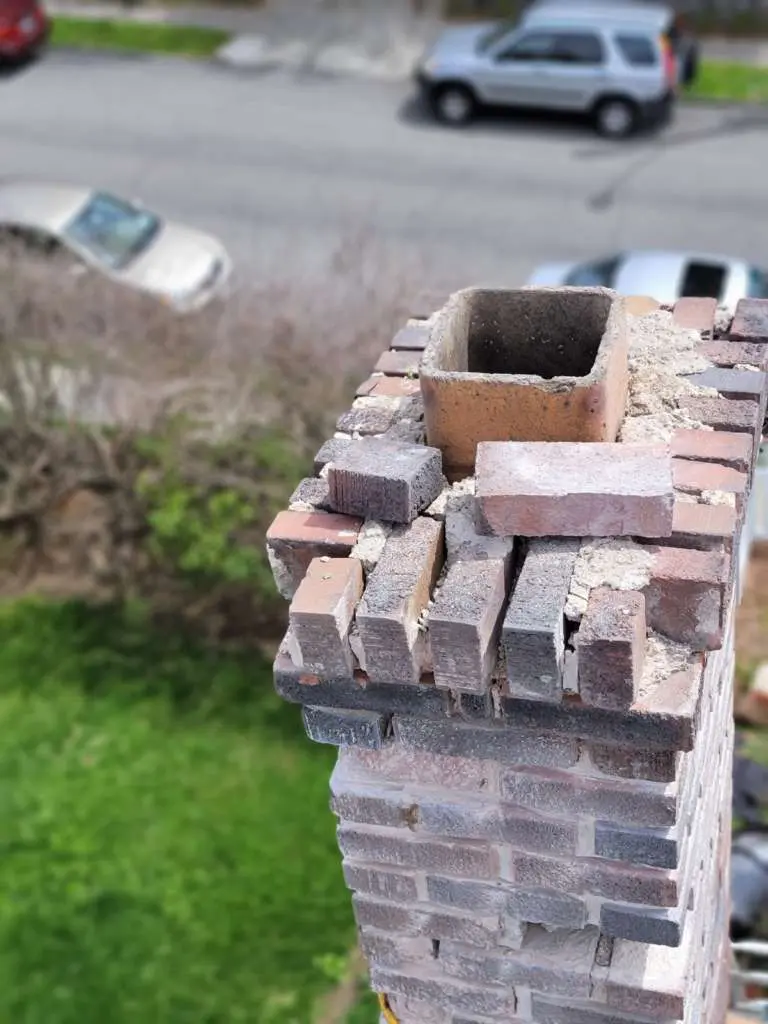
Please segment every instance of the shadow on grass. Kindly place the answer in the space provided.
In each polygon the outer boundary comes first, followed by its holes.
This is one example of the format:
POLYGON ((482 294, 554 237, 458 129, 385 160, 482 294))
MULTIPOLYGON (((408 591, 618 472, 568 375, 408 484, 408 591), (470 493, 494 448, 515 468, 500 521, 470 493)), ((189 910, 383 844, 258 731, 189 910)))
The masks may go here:
POLYGON ((96 606, 78 602, 52 603, 25 601, 0 605, 0 690, 7 692, 12 689, 34 690, 54 686, 73 687, 90 696, 108 696, 111 700, 129 704, 150 699, 163 701, 177 717, 216 722, 231 728, 265 727, 285 740, 306 743, 297 709, 279 699, 272 688, 272 666, 259 651, 218 651, 206 646, 184 629, 161 630, 151 624, 142 608, 130 606, 96 606))

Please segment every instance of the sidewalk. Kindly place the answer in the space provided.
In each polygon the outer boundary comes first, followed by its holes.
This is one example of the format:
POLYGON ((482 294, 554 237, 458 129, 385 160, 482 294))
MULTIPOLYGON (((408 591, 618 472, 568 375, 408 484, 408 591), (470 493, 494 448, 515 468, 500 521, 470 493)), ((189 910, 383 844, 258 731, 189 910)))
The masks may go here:
MULTIPOLYGON (((396 79, 409 74, 415 60, 439 29, 439 23, 427 17, 413 15, 407 0, 392 4, 367 0, 357 11, 322 11, 308 0, 303 5, 268 3, 261 7, 184 4, 165 6, 146 3, 132 8, 101 0, 90 3, 73 0, 48 0, 47 8, 52 14, 153 23, 162 23, 219 28, 232 34, 232 40, 219 51, 218 58, 231 66, 261 70, 273 67, 292 67, 396 79)), ((707 59, 768 67, 768 40, 751 41, 722 38, 707 38, 702 41, 702 56, 707 59)))

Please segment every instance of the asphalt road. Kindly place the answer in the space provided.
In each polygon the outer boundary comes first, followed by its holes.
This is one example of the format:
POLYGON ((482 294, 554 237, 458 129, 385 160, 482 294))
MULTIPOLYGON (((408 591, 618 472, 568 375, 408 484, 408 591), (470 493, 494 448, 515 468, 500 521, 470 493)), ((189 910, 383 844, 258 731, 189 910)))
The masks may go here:
POLYGON ((137 198, 167 214, 211 230, 225 240, 247 276, 285 272, 297 260, 322 258, 348 234, 370 230, 395 258, 412 261, 425 285, 454 287, 478 283, 517 284, 541 260, 586 258, 621 247, 681 247, 741 255, 768 266, 766 167, 768 163, 768 116, 742 109, 684 108, 660 136, 627 144, 603 144, 580 126, 496 120, 457 133, 423 122, 408 104, 408 87, 357 81, 293 77, 284 73, 252 75, 185 61, 78 55, 58 52, 21 74, 0 80, 0 173, 94 183, 137 198))

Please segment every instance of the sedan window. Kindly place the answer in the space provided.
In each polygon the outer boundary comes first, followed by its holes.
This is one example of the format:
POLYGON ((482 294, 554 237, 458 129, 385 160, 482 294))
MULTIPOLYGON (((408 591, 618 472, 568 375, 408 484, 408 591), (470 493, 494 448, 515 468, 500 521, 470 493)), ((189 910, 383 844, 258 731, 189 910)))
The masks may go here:
POLYGON ((160 229, 160 220, 155 214, 138 208, 123 200, 105 193, 94 193, 82 209, 64 230, 64 237, 70 241, 74 247, 82 249, 112 270, 121 270, 147 248, 160 229))
POLYGON ((499 55, 497 59, 501 61, 530 61, 553 60, 558 37, 552 32, 531 32, 521 37, 508 49, 499 55))
POLYGON ((616 279, 621 261, 621 256, 614 256, 598 261, 577 266, 567 277, 565 284, 569 286, 591 287, 598 286, 612 288, 616 279))
POLYGON ((768 298, 768 272, 755 268, 749 268, 748 275, 747 296, 751 298, 768 298))
POLYGON ((555 60, 563 63, 589 65, 602 64, 604 60, 604 49, 600 37, 593 33, 583 32, 569 32, 557 34, 555 49, 555 60))
POLYGON ((702 261, 691 261, 686 266, 680 291, 680 297, 707 297, 721 299, 727 275, 727 267, 722 264, 702 261))

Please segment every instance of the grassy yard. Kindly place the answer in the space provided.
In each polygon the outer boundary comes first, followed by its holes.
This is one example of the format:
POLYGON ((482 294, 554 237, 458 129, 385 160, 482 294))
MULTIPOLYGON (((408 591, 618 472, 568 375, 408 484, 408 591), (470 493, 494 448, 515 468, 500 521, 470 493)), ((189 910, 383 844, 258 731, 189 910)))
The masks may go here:
MULTIPOLYGON (((354 940, 350 907, 342 876, 326 791, 334 752, 305 740, 296 709, 283 705, 272 692, 269 666, 258 659, 214 656, 175 636, 151 633, 140 616, 68 606, 19 605, 0 610, 0 1023, 15 1024, 305 1024, 317 1021, 316 1002, 331 986, 354 940)), ((373 1000, 365 997, 352 1018, 353 1024, 374 1024, 373 1000)))
POLYGON ((698 79, 693 87, 685 94, 693 98, 739 102, 768 102, 768 67, 753 67, 742 64, 708 60, 702 62, 698 79))
POLYGON ((140 52, 147 52, 195 57, 211 57, 227 40, 230 34, 220 29, 164 23, 152 23, 57 16, 53 20, 51 41, 54 46, 63 46, 87 49, 109 49, 140 52))

